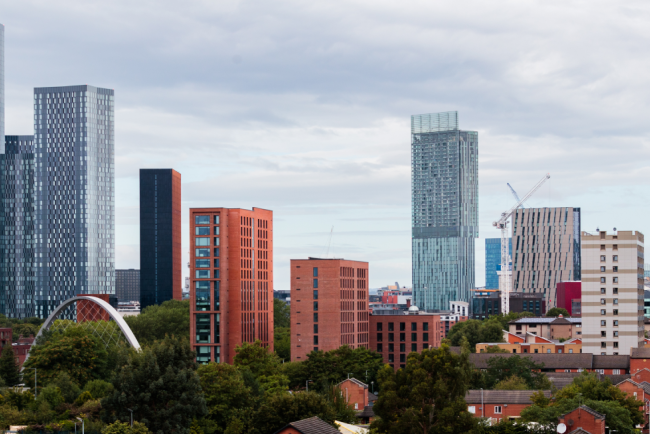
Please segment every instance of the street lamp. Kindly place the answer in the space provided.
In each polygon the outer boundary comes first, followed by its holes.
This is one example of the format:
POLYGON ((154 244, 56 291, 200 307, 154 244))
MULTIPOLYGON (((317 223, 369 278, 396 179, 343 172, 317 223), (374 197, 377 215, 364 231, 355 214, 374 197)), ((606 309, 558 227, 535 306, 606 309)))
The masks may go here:
POLYGON ((348 373, 347 376, 348 374, 348 379, 350 379, 350 375, 354 375, 354 373, 348 373))
POLYGON ((84 428, 84 420, 78 417, 76 419, 82 422, 82 434, 84 434, 85 429, 84 428))
POLYGON ((37 368, 22 368, 25 369, 33 369, 35 372, 35 398, 37 398, 37 368))
POLYGON ((374 395, 374 381, 371 381, 371 390, 374 395))
POLYGON ((308 384, 314 382, 311 380, 307 380, 306 383, 306 392, 308 392, 308 384))
POLYGON ((131 427, 133 427, 133 410, 129 408, 127 408, 128 412, 129 410, 131 414, 131 427))

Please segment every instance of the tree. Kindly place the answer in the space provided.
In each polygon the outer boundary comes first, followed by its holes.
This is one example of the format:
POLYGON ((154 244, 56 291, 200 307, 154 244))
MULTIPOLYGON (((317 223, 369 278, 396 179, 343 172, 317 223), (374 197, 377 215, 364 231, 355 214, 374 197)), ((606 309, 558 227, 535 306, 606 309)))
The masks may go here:
POLYGON ((268 349, 262 346, 260 341, 258 340, 252 344, 245 342, 240 346, 236 347, 236 354, 234 358, 234 364, 243 371, 249 370, 264 390, 269 393, 278 393, 288 390, 289 379, 279 372, 280 361, 277 354, 269 352, 268 349))
POLYGON ((316 416, 329 424, 333 424, 336 416, 335 410, 325 397, 315 392, 310 391, 291 394, 278 394, 273 396, 264 403, 257 414, 255 426, 262 433, 274 433, 288 423, 316 416))
POLYGON ((2 354, 0 357, 0 375, 6 386, 11 387, 15 386, 21 383, 20 372, 16 360, 15 354, 11 345, 9 344, 2 349, 2 354))
POLYGON ((530 390, 549 389, 552 387, 550 382, 544 373, 541 372, 545 364, 538 364, 534 362, 528 357, 521 357, 518 355, 512 355, 507 357, 495 356, 487 360, 488 368, 485 373, 485 380, 486 388, 491 389, 498 383, 511 377, 517 377, 524 381, 530 390))
POLYGON ((397 371, 387 365, 379 372, 379 384, 381 391, 372 411, 379 417, 370 426, 379 433, 408 433, 415 432, 427 434, 451 434, 470 431, 477 427, 478 420, 467 411, 467 405, 464 398, 468 388, 472 370, 467 351, 463 351, 460 355, 452 353, 447 345, 443 344, 440 348, 425 349, 420 353, 413 352, 408 355, 406 367, 397 371))
POLYGON ((565 317, 570 317, 569 313, 566 309, 562 308, 554 307, 547 311, 546 316, 549 317, 559 317, 557 316, 562 315, 565 317))
POLYGON ((487 347, 486 353, 509 353, 507 350, 503 349, 496 345, 492 345, 487 347))
POLYGON ((512 311, 505 315, 501 314, 493 315, 489 317, 488 321, 498 321, 501 325, 502 329, 509 332, 509 324, 511 321, 515 321, 521 318, 530 317, 534 317, 534 314, 530 312, 514 312, 512 311))
MULTIPOLYGON (((25 364, 25 368, 37 368, 39 384, 46 384, 63 372, 67 373, 73 381, 79 385, 85 385, 89 380, 106 378, 110 371, 108 363, 109 357, 105 347, 101 340, 81 325, 68 327, 65 331, 54 331, 46 334, 44 338, 39 340, 31 349, 29 358, 25 364)), ((34 371, 30 369, 25 371, 24 378, 25 384, 34 384, 34 371)))
POLYGON ((207 414, 205 400, 201 390, 199 378, 196 372, 195 354, 191 349, 188 341, 180 338, 165 337, 162 341, 158 341, 138 352, 131 352, 126 364, 118 371, 112 380, 114 391, 100 402, 104 410, 103 418, 105 422, 129 421, 131 416, 128 409, 133 409, 133 417, 143 423, 153 432, 188 434, 193 420, 207 414))
POLYGON ((146 307, 138 316, 126 316, 125 320, 140 343, 141 344, 149 344, 155 341, 164 339, 166 335, 173 336, 189 340, 190 321, 189 306, 189 300, 180 301, 176 300, 168 300, 159 305, 153 305, 146 307))
POLYGON ((465 321, 455 324, 449 332, 448 336, 452 346, 461 346, 461 342, 463 341, 463 337, 467 339, 469 346, 471 352, 476 352, 476 343, 495 343, 504 342, 503 337, 503 331, 501 323, 497 319, 484 321, 474 320, 465 321))
POLYGON ((276 327, 274 330, 274 345, 275 351, 279 358, 289 362, 290 359, 291 342, 290 333, 290 328, 276 327))
POLYGON ((121 423, 119 421, 108 425, 100 432, 103 434, 146 434, 151 433, 144 424, 135 421, 132 428, 129 423, 121 423))
POLYGON ((46 383, 50 386, 57 387, 60 391, 66 402, 70 403, 74 402, 76 398, 81 394, 81 390, 78 384, 69 376, 67 372, 63 371, 53 379, 46 383))
POLYGON ((493 388, 495 390, 528 390, 528 384, 522 379, 515 375, 513 375, 495 384, 493 388))
POLYGON ((288 304, 283 301, 279 299, 274 298, 273 305, 274 303, 274 328, 290 328, 290 308, 288 304))
POLYGON ((83 390, 90 393, 94 399, 100 399, 105 397, 109 395, 114 389, 112 384, 108 382, 101 380, 94 380, 87 382, 83 390))

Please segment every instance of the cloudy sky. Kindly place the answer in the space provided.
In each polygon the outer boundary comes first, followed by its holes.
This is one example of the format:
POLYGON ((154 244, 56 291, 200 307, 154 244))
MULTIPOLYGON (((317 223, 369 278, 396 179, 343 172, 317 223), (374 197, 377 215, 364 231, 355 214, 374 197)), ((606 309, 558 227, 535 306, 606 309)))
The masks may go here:
POLYGON ((634 229, 647 233, 649 144, 650 62, 650 4, 645 1, 483 1, 434 1, 332 0, 317 2, 290 0, 260 1, 125 1, 2 1, 0 20, 5 26, 6 134, 32 134, 32 87, 85 84, 116 89, 117 268, 139 268, 138 168, 173 167, 183 175, 184 250, 188 250, 188 207, 214 206, 273 209, 275 225, 275 289, 289 289, 289 259, 328 254, 332 256, 370 261, 370 287, 411 283, 410 232, 410 114, 458 110, 462 129, 479 131, 480 237, 477 241, 477 285, 484 283, 484 238, 500 236, 490 223, 514 202, 505 182, 523 194, 548 171, 551 179, 527 205, 582 207, 582 229, 634 229))

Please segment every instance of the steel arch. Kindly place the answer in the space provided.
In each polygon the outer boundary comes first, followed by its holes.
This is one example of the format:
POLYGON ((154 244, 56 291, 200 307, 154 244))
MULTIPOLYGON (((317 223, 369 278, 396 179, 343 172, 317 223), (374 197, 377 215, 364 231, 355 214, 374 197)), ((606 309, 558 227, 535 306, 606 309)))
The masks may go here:
MULTIPOLYGON (((127 341, 134 349, 138 350, 140 349, 140 345, 130 328, 121 315, 107 302, 99 298, 87 296, 75 296, 65 301, 56 308, 48 317, 41 327, 36 337, 35 342, 36 342, 43 332, 49 329, 62 311, 74 303, 81 301, 88 301, 96 304, 102 308, 117 324, 122 332, 127 341)), ((25 363, 29 358, 31 348, 25 359, 25 363)))

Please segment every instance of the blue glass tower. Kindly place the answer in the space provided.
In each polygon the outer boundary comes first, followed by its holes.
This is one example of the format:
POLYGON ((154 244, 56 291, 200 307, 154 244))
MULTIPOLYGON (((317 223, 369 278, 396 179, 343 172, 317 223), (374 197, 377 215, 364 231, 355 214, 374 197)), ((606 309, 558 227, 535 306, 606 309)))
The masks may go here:
MULTIPOLYGON (((501 238, 489 238, 485 240, 485 289, 499 289, 499 281, 497 271, 500 267, 501 259, 501 238)), ((512 256, 512 239, 508 238, 508 254, 512 256)))
POLYGON ((4 62, 4 25, 0 24, 0 154, 5 152, 5 139, 4 141, 5 133, 5 82, 4 77, 5 73, 4 62))
POLYGON ((412 162, 412 256, 414 305, 425 310, 448 310, 450 301, 470 301, 470 290, 475 286, 475 239, 478 235, 478 132, 459 130, 457 111, 411 116, 412 162))

